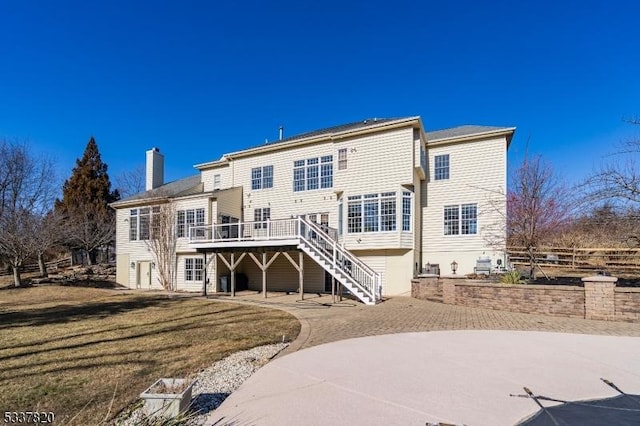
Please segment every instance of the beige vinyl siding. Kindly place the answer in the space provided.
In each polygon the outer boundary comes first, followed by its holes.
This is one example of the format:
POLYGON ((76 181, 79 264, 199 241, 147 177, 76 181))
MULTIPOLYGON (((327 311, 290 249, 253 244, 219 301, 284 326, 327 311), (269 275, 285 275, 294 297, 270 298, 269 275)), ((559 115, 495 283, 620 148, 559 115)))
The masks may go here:
MULTIPOLYGON (((209 203, 208 198, 202 196, 200 197, 191 197, 174 201, 174 210, 177 216, 177 211, 182 210, 193 210, 202 208, 205 209, 205 224, 210 224, 209 217, 210 219, 211 210, 215 210, 216 206, 215 203, 209 203)), ((178 238, 176 244, 176 252, 196 252, 189 247, 188 229, 185 227, 185 237, 178 238)))
MULTIPOLYGON (((435 263, 432 259, 437 259, 442 271, 444 263, 448 264, 455 260, 459 265, 459 274, 474 272, 475 260, 480 255, 500 256, 501 248, 489 247, 483 231, 488 226, 505 219, 492 207, 497 203, 504 206, 507 201, 503 195, 506 188, 506 142, 504 137, 431 147, 428 152, 430 171, 429 186, 422 191, 422 263, 430 262, 435 263), (477 223, 478 235, 444 235, 443 211, 445 206, 468 204, 477 203, 478 215, 477 223), (435 181, 434 176, 434 157, 443 154, 450 154, 450 179, 435 181)), ((449 271, 448 265, 444 271, 449 271)))
POLYGON ((411 296, 411 280, 414 276, 413 272, 415 268, 414 263, 415 259, 413 250, 386 250, 386 277, 385 287, 383 287, 383 293, 388 296, 411 296))
MULTIPOLYGON (((202 258, 204 263, 204 255, 200 253, 177 254, 177 269, 176 267, 177 289, 180 291, 199 292, 203 292, 203 281, 186 281, 185 266, 185 259, 190 258, 202 258)), ((209 262, 214 254, 209 253, 207 256, 207 262, 208 262, 206 278, 209 279, 208 291, 213 292, 214 290, 214 262, 209 262)))
POLYGON ((129 254, 116 254, 116 282, 123 286, 130 287, 130 278, 129 273, 130 265, 129 254))
MULTIPOLYGON (((267 291, 297 291, 299 284, 299 275, 297 270, 283 254, 280 254, 267 270, 267 291)), ((304 254, 303 257, 304 279, 304 292, 323 292, 324 286, 324 270, 311 258, 304 254)), ((262 291, 262 272, 253 260, 247 255, 240 264, 238 269, 248 277, 248 286, 249 290, 262 291)), ((299 261, 299 252, 287 252, 297 264, 299 261)), ((268 255, 268 260, 272 258, 275 253, 271 252, 268 255)), ((259 252, 256 256, 261 261, 261 255, 259 252)))
POLYGON ((366 250, 353 252, 360 259, 381 275, 381 280, 383 288, 383 296, 389 296, 410 295, 410 283, 413 276, 413 269, 414 255, 413 250, 409 250, 392 249, 390 250, 366 250))
POLYGON ((386 258, 387 254, 387 250, 359 250, 352 253, 358 257, 358 258, 375 271, 380 274, 381 278, 381 282, 383 287, 383 295, 388 295, 387 288, 386 258))
POLYGON ((338 171, 334 180, 334 187, 338 190, 344 191, 346 195, 358 195, 368 193, 397 190, 400 185, 413 183, 413 128, 405 128, 357 138, 341 140, 336 143, 336 159, 338 149, 347 148, 347 169, 338 171))
POLYGON ((232 172, 231 174, 232 168, 227 164, 208 169, 201 172, 201 180, 203 184, 204 188, 204 192, 214 191, 214 176, 218 174, 220 175, 220 189, 225 189, 233 187, 232 172))
MULTIPOLYGON (((129 255, 128 265, 125 272, 118 273, 124 283, 128 281, 129 288, 136 288, 138 277, 138 262, 143 261, 152 261, 152 255, 145 241, 129 241, 130 219, 130 214, 131 208, 116 209, 116 253, 118 257, 125 258, 121 256, 129 255), (134 268, 129 267, 132 261, 134 264, 134 268), (128 276, 128 280, 123 277, 128 276)), ((152 282, 155 280, 152 275, 152 282)))
POLYGON ((243 195, 244 221, 254 221, 254 210, 260 208, 271 208, 271 219, 282 219, 310 213, 329 212, 330 227, 337 227, 337 207, 336 196, 334 192, 337 163, 337 154, 331 142, 327 142, 311 146, 287 149, 250 157, 234 160, 235 183, 243 188, 243 195), (328 155, 334 155, 334 187, 330 188, 296 192, 293 191, 293 177, 294 161, 312 158, 319 158, 328 155), (251 190, 251 169, 259 166, 263 167, 273 165, 273 188, 251 190))
POLYGON ((217 212, 211 216, 212 222, 210 223, 219 223, 220 217, 222 215, 227 215, 238 219, 242 219, 242 199, 243 187, 235 187, 216 193, 216 198, 217 212))

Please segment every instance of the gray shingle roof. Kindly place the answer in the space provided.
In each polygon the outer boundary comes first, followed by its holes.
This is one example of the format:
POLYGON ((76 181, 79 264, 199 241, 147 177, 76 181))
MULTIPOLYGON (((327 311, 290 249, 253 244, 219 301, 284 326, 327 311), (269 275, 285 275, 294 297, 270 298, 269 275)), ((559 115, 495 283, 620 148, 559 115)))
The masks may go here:
POLYGON ((510 127, 485 126, 475 125, 463 125, 461 126, 427 132, 426 131, 427 141, 431 141, 450 138, 467 136, 480 133, 511 129, 510 127))
POLYGON ((251 147, 249 149, 293 141, 299 139, 303 139, 307 138, 333 134, 351 130, 355 130, 393 121, 405 119, 410 117, 401 117, 399 118, 377 118, 367 119, 355 122, 334 126, 299 134, 293 136, 251 147))
POLYGON ((150 199, 160 197, 167 197, 171 198, 181 196, 192 195, 203 192, 203 185, 201 184, 200 173, 186 178, 184 178, 167 183, 157 188, 130 196, 113 203, 112 204, 114 207, 120 204, 140 200, 150 199))

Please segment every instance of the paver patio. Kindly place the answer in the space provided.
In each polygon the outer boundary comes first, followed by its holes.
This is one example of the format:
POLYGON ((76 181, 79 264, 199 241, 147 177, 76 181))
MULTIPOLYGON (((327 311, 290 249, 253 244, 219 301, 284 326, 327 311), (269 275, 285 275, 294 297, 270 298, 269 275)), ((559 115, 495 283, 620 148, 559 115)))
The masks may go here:
POLYGON ((420 300, 408 297, 394 297, 376 306, 366 306, 358 302, 348 299, 332 304, 331 295, 305 294, 304 300, 300 300, 300 294, 268 293, 266 300, 262 294, 251 291, 236 293, 235 299, 228 296, 211 296, 222 300, 261 305, 284 310, 296 316, 302 322, 302 328, 299 336, 283 354, 322 344, 350 338, 397 333, 443 330, 519 330, 621 336, 640 336, 640 324, 634 323, 590 320, 464 307, 420 300))

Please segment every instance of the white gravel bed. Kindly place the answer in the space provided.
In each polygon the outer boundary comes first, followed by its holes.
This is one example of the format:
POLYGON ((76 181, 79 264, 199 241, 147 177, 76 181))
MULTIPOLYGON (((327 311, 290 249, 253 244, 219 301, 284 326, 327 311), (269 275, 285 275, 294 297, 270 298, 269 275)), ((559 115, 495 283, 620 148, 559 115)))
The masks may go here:
POLYGON ((210 412, 216 408, 251 375, 281 351, 288 346, 288 342, 257 347, 249 350, 237 352, 215 363, 210 367, 199 372, 193 389, 192 412, 201 413, 196 420, 196 424, 203 424, 210 412))
MULTIPOLYGON (((204 424, 211 411, 215 410, 219 405, 251 375, 289 345, 286 343, 274 344, 256 347, 248 350, 237 352, 213 364, 209 367, 200 371, 195 378, 196 382, 192 391, 192 404, 189 412, 196 416, 189 424, 198 425, 204 424)), ((120 419, 116 420, 116 424, 126 426, 139 424, 142 410, 138 409, 130 413, 126 420, 120 419)))

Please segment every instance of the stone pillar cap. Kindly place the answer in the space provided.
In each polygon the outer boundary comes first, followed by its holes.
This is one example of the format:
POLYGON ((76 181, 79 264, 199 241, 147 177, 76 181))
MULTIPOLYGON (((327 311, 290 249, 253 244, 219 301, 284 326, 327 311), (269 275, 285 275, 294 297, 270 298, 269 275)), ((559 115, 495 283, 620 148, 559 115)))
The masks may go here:
POLYGON ((616 277, 600 275, 594 275, 596 276, 591 276, 582 278, 583 283, 584 282, 601 282, 614 283, 618 281, 618 278, 616 277))

